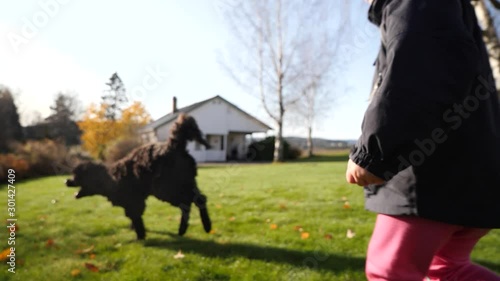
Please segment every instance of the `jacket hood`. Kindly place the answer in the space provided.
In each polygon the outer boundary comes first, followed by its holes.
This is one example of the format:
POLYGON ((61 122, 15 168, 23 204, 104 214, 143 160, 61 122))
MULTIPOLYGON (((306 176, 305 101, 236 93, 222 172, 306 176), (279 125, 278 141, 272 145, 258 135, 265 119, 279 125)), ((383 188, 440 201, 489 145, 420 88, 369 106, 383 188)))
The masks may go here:
POLYGON ((392 1, 390 0, 374 0, 372 3, 368 12, 368 19, 374 24, 378 26, 380 26, 382 20, 382 16, 383 10, 386 5, 392 1))

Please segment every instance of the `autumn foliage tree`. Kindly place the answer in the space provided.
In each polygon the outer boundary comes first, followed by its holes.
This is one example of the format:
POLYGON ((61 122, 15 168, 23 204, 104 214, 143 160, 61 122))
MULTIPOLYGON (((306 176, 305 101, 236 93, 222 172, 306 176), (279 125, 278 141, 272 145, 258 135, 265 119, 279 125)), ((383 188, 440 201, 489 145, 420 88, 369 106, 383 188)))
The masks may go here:
POLYGON ((109 145, 117 140, 133 136, 138 128, 148 123, 151 119, 143 105, 139 102, 135 102, 128 107, 122 110, 119 118, 115 120, 110 120, 107 116, 107 104, 103 103, 99 105, 91 104, 83 116, 82 121, 78 122, 78 126, 83 133, 81 138, 83 148, 93 156, 102 160, 106 157, 104 153, 108 145, 109 145))

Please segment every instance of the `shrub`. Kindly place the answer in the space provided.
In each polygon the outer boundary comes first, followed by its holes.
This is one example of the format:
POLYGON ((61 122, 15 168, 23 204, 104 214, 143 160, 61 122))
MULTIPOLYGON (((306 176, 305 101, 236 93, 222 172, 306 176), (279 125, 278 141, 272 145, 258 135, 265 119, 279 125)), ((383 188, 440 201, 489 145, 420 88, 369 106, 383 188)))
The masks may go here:
MULTIPOLYGON (((275 137, 268 137, 263 140, 257 142, 253 142, 248 148, 247 159, 250 161, 273 161, 274 152, 275 144, 275 137)), ((301 154, 301 150, 297 148, 290 146, 290 144, 284 140, 284 160, 293 160, 298 158, 301 154)))
POLYGON ((16 179, 20 179, 25 178, 29 170, 29 166, 28 161, 22 158, 11 153, 7 154, 0 154, 0 182, 5 183, 7 179, 9 169, 13 169, 16 173, 16 179))
POLYGON ((52 140, 45 139, 40 141, 29 141, 17 147, 16 154, 27 160, 30 166, 28 177, 36 177, 50 175, 69 173, 73 162, 69 155, 67 147, 63 143, 52 140))
POLYGON ((50 175, 65 174, 71 172, 72 168, 75 164, 78 157, 69 153, 67 148, 63 143, 52 140, 45 139, 36 141, 32 140, 24 143, 18 143, 12 146, 13 153, 5 154, 0 154, 0 180, 5 180, 8 169, 14 169, 16 172, 16 179, 30 178, 50 175))
POLYGON ((139 139, 133 137, 130 137, 126 138, 120 139, 111 144, 106 148, 105 155, 106 162, 112 163, 124 157, 135 148, 141 145, 142 144, 139 139))

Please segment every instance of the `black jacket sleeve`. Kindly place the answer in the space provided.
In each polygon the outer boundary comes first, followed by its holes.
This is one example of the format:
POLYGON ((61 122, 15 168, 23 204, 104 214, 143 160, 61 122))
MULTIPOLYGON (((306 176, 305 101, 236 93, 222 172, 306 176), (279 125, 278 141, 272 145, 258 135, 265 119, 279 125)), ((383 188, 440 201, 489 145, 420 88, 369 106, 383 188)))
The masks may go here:
MULTIPOLYGON (((416 143, 433 138, 433 134, 450 128, 443 117, 444 113, 462 100, 469 93, 476 72, 478 52, 472 38, 465 28, 460 15, 459 1, 401 0, 394 0, 384 8, 381 26, 384 61, 377 61, 380 71, 380 85, 374 92, 365 114, 362 126, 362 134, 352 151, 350 157, 354 162, 377 176, 387 180, 409 165, 413 165, 417 157, 428 156, 423 153, 415 153, 419 148, 416 143)), ((417 159, 420 164, 423 159, 417 159)))

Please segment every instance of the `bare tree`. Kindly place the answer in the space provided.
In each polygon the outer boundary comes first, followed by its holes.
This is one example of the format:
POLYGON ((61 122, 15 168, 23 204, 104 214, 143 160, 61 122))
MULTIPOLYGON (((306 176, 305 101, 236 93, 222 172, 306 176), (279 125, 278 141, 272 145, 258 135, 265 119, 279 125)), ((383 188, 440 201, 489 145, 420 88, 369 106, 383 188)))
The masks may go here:
POLYGON ((336 59, 340 54, 341 48, 341 44, 346 41, 347 31, 352 31, 350 24, 350 11, 351 3, 345 2, 337 4, 337 9, 340 13, 336 15, 327 10, 323 10, 324 14, 309 23, 314 32, 309 34, 310 38, 307 45, 302 46, 298 53, 298 59, 302 68, 302 75, 298 89, 302 94, 295 104, 290 108, 292 113, 302 122, 299 122, 307 128, 307 153, 309 157, 313 156, 313 126, 319 122, 331 109, 333 101, 335 97, 333 90, 335 86, 336 75, 339 71, 342 65, 336 65, 336 59))
MULTIPOLYGON (((500 89, 500 42, 494 20, 494 15, 491 13, 498 12, 493 9, 488 9, 487 0, 476 0, 473 1, 478 19, 480 25, 483 31, 483 39, 485 42, 490 58, 490 62, 495 80, 497 89, 500 89)), ((500 10, 500 2, 497 0, 490 0, 493 7, 500 10)), ((500 97, 500 91, 499 94, 500 97)))
POLYGON ((234 36, 237 40, 237 46, 231 49, 230 57, 231 63, 223 62, 223 66, 227 69, 236 82, 249 92, 257 94, 261 101, 263 108, 275 124, 276 130, 274 161, 283 161, 283 133, 285 112, 300 99, 303 91, 304 79, 308 75, 302 65, 299 53, 313 42, 323 40, 320 33, 316 31, 318 27, 331 22, 326 20, 329 11, 335 14, 335 6, 342 2, 347 3, 347 0, 328 1, 280 0, 262 0, 256 1, 234 0, 226 5, 224 16, 234 36))

